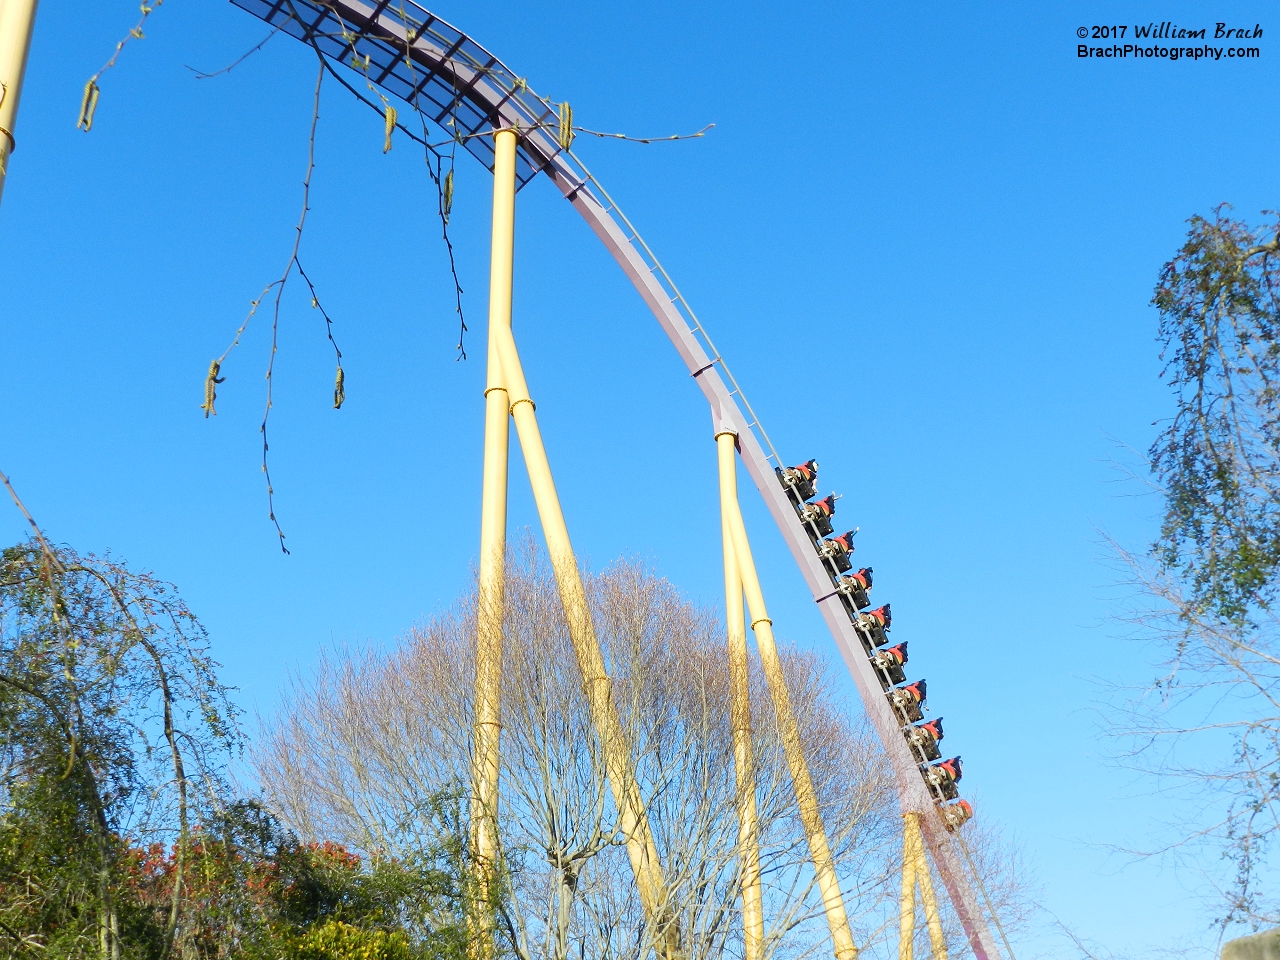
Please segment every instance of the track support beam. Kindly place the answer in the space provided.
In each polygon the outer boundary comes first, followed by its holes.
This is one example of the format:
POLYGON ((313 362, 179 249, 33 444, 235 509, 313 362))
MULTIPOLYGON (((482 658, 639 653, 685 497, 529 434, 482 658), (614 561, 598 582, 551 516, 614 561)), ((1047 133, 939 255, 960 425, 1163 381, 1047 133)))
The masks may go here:
MULTIPOLYGON (((500 329, 510 333, 513 277, 516 134, 511 129, 496 132, 492 225, 487 374, 485 396, 485 427, 478 590, 474 736, 471 824, 476 887, 480 903, 485 905, 496 883, 501 717, 501 682, 504 609, 509 443, 509 397, 502 378, 498 347, 500 329)), ((472 920, 472 955, 482 960, 494 957, 492 909, 485 907, 472 920)))
POLYGON ((930 940, 932 960, 947 960, 947 950, 918 815, 912 812, 903 814, 904 826, 903 865, 900 924, 899 960, 913 960, 915 921, 915 891, 918 884, 921 893, 930 940))
POLYGON ((630 743, 612 698, 611 683, 594 628, 581 578, 512 332, 509 327, 497 327, 500 362, 515 424, 570 635, 581 670, 589 712, 603 752, 607 775, 619 817, 618 830, 626 838, 626 847, 649 928, 649 936, 658 960, 675 960, 682 956, 678 915, 674 911, 630 753, 630 743))
POLYGON ((7 174, 9 157, 16 145, 14 131, 38 0, 0 0, 0 196, 2 196, 7 174))
POLYGON ((729 664, 731 734, 735 766, 738 831, 738 850, 744 938, 744 960, 760 960, 764 936, 759 854, 756 791, 749 693, 749 664, 746 640, 743 585, 734 543, 732 516, 737 504, 735 449, 737 435, 730 431, 716 433, 720 468, 721 513, 725 586, 725 618, 729 664))
POLYGON ((856 960, 857 955, 827 837, 794 712, 791 705, 775 641, 737 498, 736 475, 736 434, 719 429, 717 436, 723 511, 728 522, 740 579, 766 680, 773 702, 776 721, 789 769, 819 888, 828 920, 835 957, 839 960, 856 960))

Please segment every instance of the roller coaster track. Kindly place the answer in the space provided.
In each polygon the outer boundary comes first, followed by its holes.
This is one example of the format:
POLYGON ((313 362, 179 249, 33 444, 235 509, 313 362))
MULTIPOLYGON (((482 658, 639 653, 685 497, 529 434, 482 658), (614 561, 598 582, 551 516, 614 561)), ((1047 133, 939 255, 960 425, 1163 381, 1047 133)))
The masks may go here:
POLYGON ((491 171, 494 160, 492 130, 515 127, 521 132, 516 174, 518 189, 545 174, 576 209, 624 271, 663 328, 710 405, 714 432, 736 432, 740 457, 788 545, 854 681, 870 719, 892 763, 902 812, 918 814, 924 840, 975 955, 981 960, 1001 960, 978 896, 981 884, 960 838, 940 803, 949 796, 929 781, 929 768, 904 734, 914 728, 893 701, 894 678, 874 662, 875 647, 887 641, 876 622, 858 610, 867 600, 840 589, 840 570, 820 552, 825 541, 798 514, 805 498, 783 482, 784 465, 724 359, 656 256, 598 181, 557 136, 559 121, 554 105, 533 93, 526 81, 461 32, 410 0, 231 0, 236 5, 309 45, 333 63, 358 68, 376 87, 418 109, 448 131, 491 171))

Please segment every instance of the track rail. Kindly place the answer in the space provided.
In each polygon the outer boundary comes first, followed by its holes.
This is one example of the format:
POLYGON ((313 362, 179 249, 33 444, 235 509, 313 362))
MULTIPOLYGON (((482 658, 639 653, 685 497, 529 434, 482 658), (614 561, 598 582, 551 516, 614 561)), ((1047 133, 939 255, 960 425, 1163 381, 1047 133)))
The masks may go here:
POLYGON ((483 133, 515 126, 521 133, 517 178, 521 188, 543 173, 552 181, 610 252, 663 328, 711 407, 712 433, 727 430, 737 433, 740 457, 788 545, 854 681, 870 719, 894 767, 902 811, 918 813, 925 841, 978 960, 1002 960, 976 895, 977 879, 966 865, 902 732, 903 724, 885 694, 882 680, 869 660, 863 640, 773 468, 784 466, 748 401, 703 327, 649 247, 586 167, 557 141, 557 116, 552 104, 533 93, 527 83, 467 36, 409 0, 231 0, 237 5, 314 47, 323 56, 360 70, 378 87, 427 113, 435 122, 452 129, 462 145, 490 169, 494 166, 492 140, 483 133))

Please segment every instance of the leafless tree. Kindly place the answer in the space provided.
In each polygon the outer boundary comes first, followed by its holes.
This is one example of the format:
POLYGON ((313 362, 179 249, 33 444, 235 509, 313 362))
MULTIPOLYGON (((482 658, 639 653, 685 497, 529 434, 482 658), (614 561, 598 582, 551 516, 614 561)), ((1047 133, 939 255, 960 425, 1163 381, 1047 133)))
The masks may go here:
MULTIPOLYGON (((506 888, 499 919, 511 949, 522 958, 644 957, 653 937, 639 904, 551 570, 528 544, 509 563, 506 606, 500 830, 506 888)), ((475 592, 449 612, 412 631, 396 651, 327 654, 313 678, 295 681, 255 752, 257 770, 269 801, 303 838, 331 837, 374 856, 410 856, 434 835, 425 798, 466 781, 470 768, 475 592)), ((731 956, 740 953, 735 789, 728 706, 728 673, 722 625, 714 612, 696 607, 642 565, 624 562, 588 579, 594 619, 606 659, 688 958, 731 956)), ((861 721, 851 721, 817 656, 790 648, 784 651, 785 670, 857 938, 864 945, 884 944, 895 920, 901 829, 888 764, 861 721)), ((828 934, 763 675, 754 662, 751 685, 768 957, 800 957, 821 952, 828 934)))
POLYGON ((1186 873, 1206 898, 1223 930, 1237 923, 1252 927, 1280 924, 1279 892, 1266 862, 1267 849, 1280 832, 1280 620, 1270 608, 1257 608, 1249 621, 1224 619, 1188 595, 1184 580, 1113 544, 1134 589, 1125 619, 1155 653, 1156 677, 1144 687, 1121 690, 1108 722, 1122 745, 1120 760, 1150 777, 1159 808, 1169 813, 1157 818, 1164 842, 1128 845, 1126 851, 1143 857, 1159 856, 1186 873))

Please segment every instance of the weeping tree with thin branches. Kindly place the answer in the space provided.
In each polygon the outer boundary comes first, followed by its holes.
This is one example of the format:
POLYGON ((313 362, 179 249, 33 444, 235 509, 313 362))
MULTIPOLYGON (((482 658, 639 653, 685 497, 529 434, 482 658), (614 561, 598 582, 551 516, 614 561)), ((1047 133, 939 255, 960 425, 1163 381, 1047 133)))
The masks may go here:
POLYGON ((1174 396, 1174 411, 1150 449, 1150 461, 1164 500, 1160 535, 1145 557, 1121 552, 1139 587, 1133 617, 1142 637, 1155 639, 1161 652, 1161 675, 1124 709, 1118 727, 1130 741, 1130 757, 1172 791, 1189 794, 1191 815, 1177 822, 1172 842, 1161 850, 1195 868, 1211 890, 1219 923, 1280 924, 1280 892, 1266 866, 1267 855, 1280 830, 1280 621, 1276 605, 1280 579, 1280 218, 1255 228, 1235 218, 1224 204, 1210 218, 1192 217, 1185 244, 1163 269, 1155 294, 1165 378, 1174 396))
POLYGON ((210 816, 223 789, 223 768, 237 740, 234 711, 208 652, 206 632, 172 587, 108 557, 84 556, 34 540, 2 551, 0 564, 0 941, 10 955, 41 950, 46 956, 120 958, 171 955, 182 926, 193 825, 210 816), (163 905, 145 904, 128 882, 134 841, 161 842, 173 850, 171 894, 163 905))

